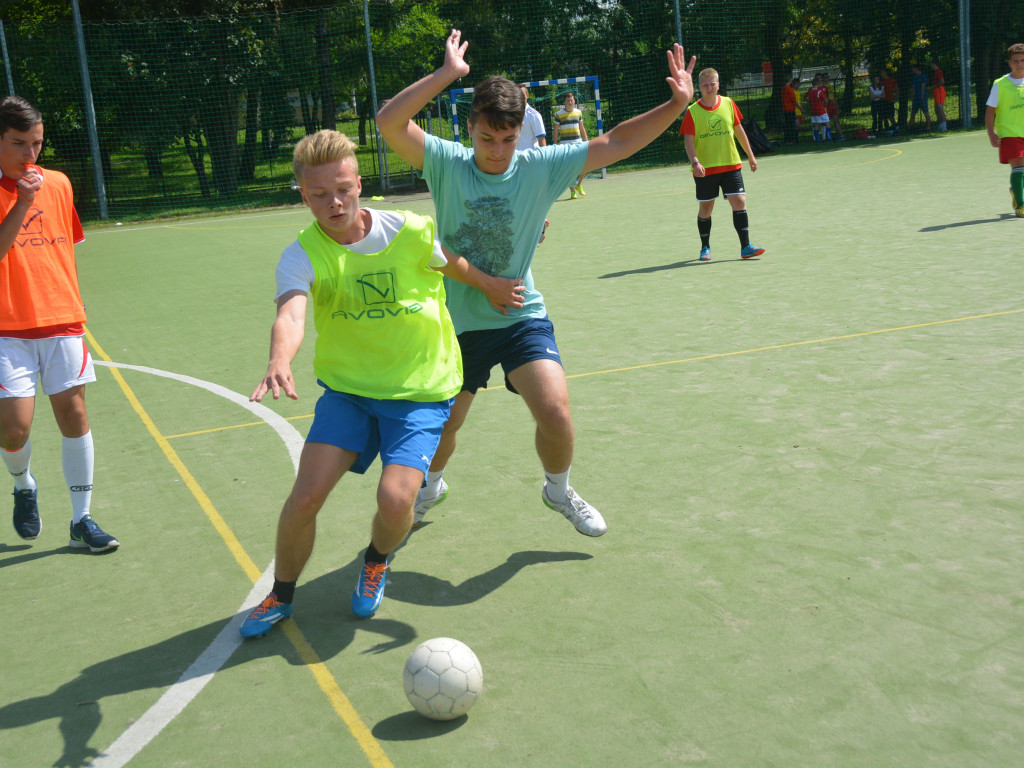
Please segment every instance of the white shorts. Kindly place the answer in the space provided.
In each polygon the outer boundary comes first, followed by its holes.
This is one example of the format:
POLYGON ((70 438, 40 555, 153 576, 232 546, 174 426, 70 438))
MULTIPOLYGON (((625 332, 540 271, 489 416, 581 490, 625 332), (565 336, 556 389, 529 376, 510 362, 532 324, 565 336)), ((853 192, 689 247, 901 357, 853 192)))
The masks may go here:
POLYGON ((830 121, 828 113, 821 115, 811 115, 811 124, 828 124, 830 121))
POLYGON ((64 336, 40 339, 0 338, 0 398, 21 397, 34 397, 40 380, 45 394, 50 396, 96 380, 93 363, 83 336, 64 336))

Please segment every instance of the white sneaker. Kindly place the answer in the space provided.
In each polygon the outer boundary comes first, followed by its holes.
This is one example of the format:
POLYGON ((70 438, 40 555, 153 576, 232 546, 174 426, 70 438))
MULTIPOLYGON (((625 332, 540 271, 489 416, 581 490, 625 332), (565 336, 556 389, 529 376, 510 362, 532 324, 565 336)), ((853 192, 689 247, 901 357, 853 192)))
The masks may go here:
POLYGON ((424 496, 425 488, 421 488, 417 496, 414 507, 414 518, 413 527, 414 529, 420 526, 426 513, 436 505, 442 502, 446 497, 448 493, 448 486, 442 478, 437 494, 432 496, 424 496))
POLYGON ((546 506, 559 512, 570 521, 579 532, 587 536, 596 537, 603 535, 607 530, 607 526, 601 514, 592 506, 576 494, 570 486, 565 499, 562 503, 556 503, 549 498, 546 491, 547 483, 545 483, 542 493, 542 499, 546 506))

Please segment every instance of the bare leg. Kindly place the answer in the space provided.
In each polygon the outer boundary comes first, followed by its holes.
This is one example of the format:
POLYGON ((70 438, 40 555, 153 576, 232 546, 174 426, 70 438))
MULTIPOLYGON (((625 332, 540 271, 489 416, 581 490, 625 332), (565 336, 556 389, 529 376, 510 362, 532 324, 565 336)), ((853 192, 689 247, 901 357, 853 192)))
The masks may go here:
POLYGON ((327 444, 313 442, 305 444, 301 454, 298 473, 292 490, 283 507, 278 523, 276 549, 275 577, 284 583, 297 581, 312 551, 315 537, 317 515, 334 486, 355 461, 359 454, 327 444))

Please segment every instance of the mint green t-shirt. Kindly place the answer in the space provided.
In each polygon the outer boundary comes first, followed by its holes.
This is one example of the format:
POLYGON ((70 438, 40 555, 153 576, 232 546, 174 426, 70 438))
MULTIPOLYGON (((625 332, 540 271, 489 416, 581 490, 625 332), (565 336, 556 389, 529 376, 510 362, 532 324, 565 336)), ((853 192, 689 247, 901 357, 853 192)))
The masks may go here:
POLYGON ((472 148, 426 134, 423 175, 434 198, 438 239, 451 251, 462 256, 487 274, 523 279, 526 290, 523 309, 509 309, 508 316, 493 307, 481 291, 445 278, 447 305, 457 332, 502 328, 531 317, 543 317, 547 315, 542 295, 535 289, 530 268, 550 207, 571 183, 575 183, 584 167, 588 143, 549 146, 515 153, 508 170, 500 175, 483 173, 475 165, 472 148))

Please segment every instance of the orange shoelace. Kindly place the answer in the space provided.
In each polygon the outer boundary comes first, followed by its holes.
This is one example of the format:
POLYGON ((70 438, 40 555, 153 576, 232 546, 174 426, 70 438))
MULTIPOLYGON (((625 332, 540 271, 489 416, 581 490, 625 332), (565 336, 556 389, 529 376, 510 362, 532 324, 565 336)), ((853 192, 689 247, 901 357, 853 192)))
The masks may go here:
POLYGON ((378 590, 381 580, 384 576, 388 568, 387 563, 364 563, 364 584, 363 595, 366 597, 373 597, 374 593, 378 590))
POLYGON ((252 616, 255 617, 264 615, 270 610, 282 604, 276 599, 276 595, 270 594, 253 612, 252 616))

